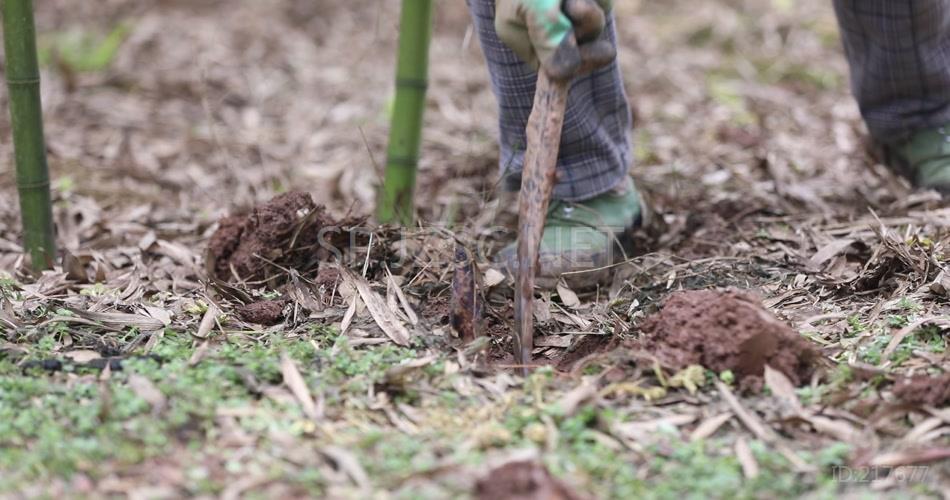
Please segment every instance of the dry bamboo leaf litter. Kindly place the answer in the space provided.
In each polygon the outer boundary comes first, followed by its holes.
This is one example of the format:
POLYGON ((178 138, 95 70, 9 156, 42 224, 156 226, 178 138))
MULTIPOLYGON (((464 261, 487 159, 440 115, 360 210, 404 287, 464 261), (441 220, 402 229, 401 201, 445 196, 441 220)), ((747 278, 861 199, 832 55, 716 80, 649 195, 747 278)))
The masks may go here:
MULTIPOLYGON (((903 451, 901 439, 945 440, 944 428, 921 424, 942 410, 927 403, 930 386, 948 370, 929 322, 882 352, 903 328, 923 318, 948 315, 943 281, 950 216, 931 193, 910 194, 862 156, 859 112, 850 101, 828 2, 806 0, 779 12, 766 2, 675 1, 654 6, 648 2, 616 2, 623 69, 637 115, 635 176, 658 206, 664 233, 629 262, 612 268, 612 287, 580 296, 582 310, 569 308, 559 295, 547 301, 539 338, 575 337, 568 347, 544 347, 536 356, 580 360, 575 376, 556 371, 544 400, 555 401, 574 388, 580 375, 606 369, 604 385, 645 376, 642 387, 658 387, 645 360, 612 351, 611 342, 639 335, 639 324, 670 291, 728 286, 756 289, 772 312, 819 346, 830 368, 795 390, 812 423, 781 420, 764 397, 735 394, 768 428, 797 437, 787 444, 799 453, 815 453, 846 440, 856 427, 873 456, 937 448, 925 442, 903 451), (733 47, 738 76, 721 60, 722 47, 733 47), (841 317, 805 325, 803 320, 829 314, 841 317), (892 412, 881 422, 874 420, 878 408, 892 412), (605 340, 588 352, 588 339, 605 340)), ((236 306, 263 300, 259 283, 210 284, 195 263, 223 216, 250 210, 286 188, 303 188, 338 221, 372 212, 378 178, 371 161, 385 146, 386 120, 378 120, 388 98, 394 23, 376 23, 372 41, 356 36, 369 19, 393 19, 397 5, 359 1, 345 7, 293 0, 277 4, 196 2, 120 0, 71 9, 63 0, 35 3, 42 29, 51 34, 77 25, 95 31, 133 11, 134 27, 108 71, 70 76, 51 66, 42 71, 60 241, 76 259, 67 267, 37 278, 23 275, 12 176, 1 176, 0 231, 0 352, 19 363, 55 328, 53 360, 70 351, 166 353, 183 336, 193 346, 182 360, 201 359, 191 371, 225 365, 222 352, 243 352, 278 340, 315 342, 336 357, 384 352, 399 346, 378 331, 358 298, 345 345, 332 334, 351 304, 327 266, 298 276, 305 293, 277 291, 292 302, 281 326, 264 330, 234 320, 236 306), (191 340, 203 316, 191 306, 206 293, 220 294, 220 328, 207 343, 191 340), (105 322, 65 313, 65 309, 143 316, 141 320, 105 322), (68 280, 86 274, 89 285, 68 280)), ((375 262, 384 261, 419 314, 417 357, 448 356, 409 372, 406 404, 415 410, 424 450, 451 449, 444 436, 533 403, 519 398, 521 381, 503 373, 505 304, 487 297, 485 337, 464 356, 441 344, 447 336, 440 309, 448 270, 446 233, 423 226, 397 263, 385 233, 358 241, 351 262, 380 296, 389 276, 375 262), (446 389, 461 395, 452 412, 431 410, 446 389), (494 411, 467 417, 470 406, 494 411)), ((469 18, 461 4, 439 9, 419 192, 421 221, 446 221, 463 241, 501 232, 490 227, 507 208, 495 199, 497 158, 495 106, 476 45, 465 39, 469 18)), ((250 420, 280 418, 266 406, 278 401, 300 407, 290 390, 272 391, 281 375, 258 373, 235 383, 274 396, 239 403, 241 410, 214 409, 221 420, 197 420, 209 430, 196 463, 178 449, 140 464, 112 465, 110 478, 42 481, 43 493, 123 494, 150 486, 171 496, 194 492, 188 470, 251 495, 286 497, 352 494, 358 483, 303 439, 248 431, 250 420), (332 480, 331 493, 297 490, 281 479, 306 477, 299 471, 315 471, 332 480), (258 483, 262 469, 276 479, 258 483)), ((325 422, 366 473, 370 490, 438 491, 442 497, 463 495, 487 470, 441 455, 431 469, 398 474, 374 469, 381 455, 344 440, 348 428, 382 433, 387 444, 401 434, 388 414, 365 415, 358 404, 376 399, 346 389, 381 390, 358 375, 337 387, 355 406, 327 403, 325 422)), ((576 418, 598 418, 590 438, 605 450, 625 449, 598 430, 609 409, 630 423, 702 410, 726 420, 702 430, 702 419, 680 428, 685 439, 692 424, 709 435, 704 449, 731 454, 739 428, 714 393, 666 387, 667 395, 652 402, 623 389, 580 403, 576 418)), ((642 448, 616 453, 652 483, 658 478, 644 464, 658 461, 642 448)), ((124 372, 110 362, 96 377, 105 395, 126 383, 124 372)), ((569 435, 557 419, 545 424, 554 449, 563 452, 569 435)), ((579 480, 576 489, 606 497, 616 480, 579 480)), ((485 289, 503 297, 504 281, 485 271, 485 289)), ((413 324, 395 290, 393 316, 413 324)), ((296 363, 307 376, 331 365, 296 363)), ((162 389, 188 371, 151 380, 162 389)), ((818 474, 795 475, 795 485, 809 486, 818 474)), ((891 482, 886 493, 899 494, 909 485, 891 482)), ((72 379, 74 373, 55 372, 47 380, 72 379)), ((165 406, 172 409, 182 394, 172 392, 165 406)), ((310 427, 284 427, 309 437, 310 427)), ((759 478, 771 472, 763 460, 759 478)))
POLYGON ((410 331, 387 305, 384 299, 371 289, 370 285, 365 279, 346 269, 341 269, 344 280, 354 287, 376 323, 383 332, 394 342, 399 345, 408 346, 411 336, 410 331))

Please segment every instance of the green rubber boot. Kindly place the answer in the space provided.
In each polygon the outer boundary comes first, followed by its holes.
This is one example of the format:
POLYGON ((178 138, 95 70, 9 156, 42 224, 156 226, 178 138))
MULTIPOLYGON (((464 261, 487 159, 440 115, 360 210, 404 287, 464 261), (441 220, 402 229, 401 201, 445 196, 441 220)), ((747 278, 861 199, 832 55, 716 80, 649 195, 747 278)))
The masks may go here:
MULTIPOLYGON (((622 260, 631 247, 633 230, 643 224, 646 213, 632 179, 628 179, 620 187, 592 199, 576 203, 552 201, 546 219, 539 255, 539 267, 536 279, 537 286, 544 289, 553 289, 560 279, 564 279, 568 286, 576 290, 589 289, 605 283, 612 273, 608 266, 622 260)), ((504 247, 496 258, 496 262, 513 278, 517 273, 517 243, 504 247)))
POLYGON ((882 146, 884 163, 899 174, 910 180, 916 188, 934 189, 941 193, 945 198, 950 196, 950 125, 943 127, 916 132, 907 140, 899 144, 891 146, 882 146))

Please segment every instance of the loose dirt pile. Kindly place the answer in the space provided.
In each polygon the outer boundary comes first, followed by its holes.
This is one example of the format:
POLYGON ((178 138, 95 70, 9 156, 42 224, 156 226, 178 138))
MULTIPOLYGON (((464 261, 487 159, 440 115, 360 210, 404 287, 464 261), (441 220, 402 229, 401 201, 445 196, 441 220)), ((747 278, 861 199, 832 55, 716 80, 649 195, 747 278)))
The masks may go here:
POLYGON ((927 405, 941 407, 950 404, 950 373, 939 376, 920 375, 903 379, 896 384, 893 390, 896 397, 904 403, 919 405, 927 405))
POLYGON ((540 463, 530 460, 521 460, 507 463, 492 470, 488 475, 477 482, 475 488, 474 497, 479 500, 583 500, 588 497, 580 495, 569 486, 555 477, 540 463))
POLYGON ((641 341, 642 347, 656 356, 665 364, 679 369, 698 364, 717 372, 731 370, 743 388, 753 388, 760 385, 766 364, 788 376, 796 386, 807 382, 813 372, 818 353, 814 347, 786 324, 778 320, 761 305, 761 301, 753 295, 738 291, 717 291, 707 290, 678 292, 667 298, 659 312, 645 319, 641 326, 643 336, 641 341))
POLYGON ((226 281, 266 281, 288 269, 294 269, 302 274, 317 269, 319 261, 324 260, 349 239, 340 223, 332 219, 321 206, 317 205, 309 194, 300 192, 289 192, 278 196, 243 215, 233 215, 220 220, 218 229, 211 238, 208 247, 208 272, 219 279, 226 281))
POLYGON ((255 302, 238 307, 235 311, 240 318, 245 322, 269 326, 275 325, 281 322, 285 318, 284 309, 289 302, 285 300, 267 300, 265 301, 255 302))

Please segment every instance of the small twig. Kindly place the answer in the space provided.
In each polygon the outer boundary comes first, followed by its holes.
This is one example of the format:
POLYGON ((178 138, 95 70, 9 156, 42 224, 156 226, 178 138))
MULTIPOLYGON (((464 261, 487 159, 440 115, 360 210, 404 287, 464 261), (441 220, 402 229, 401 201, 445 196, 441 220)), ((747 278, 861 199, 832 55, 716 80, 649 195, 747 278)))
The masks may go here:
POLYGON ((370 235, 368 244, 367 249, 366 257, 364 261, 362 272, 362 276, 365 278, 367 274, 369 265, 371 252, 373 247, 375 233, 373 231, 370 235))

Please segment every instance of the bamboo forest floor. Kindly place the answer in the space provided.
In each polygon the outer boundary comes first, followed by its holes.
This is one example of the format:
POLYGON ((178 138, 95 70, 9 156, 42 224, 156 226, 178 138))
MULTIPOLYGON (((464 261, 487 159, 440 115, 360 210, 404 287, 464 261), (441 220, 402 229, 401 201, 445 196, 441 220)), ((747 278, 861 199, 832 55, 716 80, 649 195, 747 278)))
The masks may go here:
MULTIPOLYGON (((116 0, 88 2, 37 1, 46 125, 59 242, 68 252, 60 267, 37 278, 23 271, 7 114, 0 119, 0 400, 0 495, 12 497, 176 497, 495 498, 520 486, 533 491, 519 498, 623 498, 945 496, 950 492, 948 378, 950 212, 934 193, 913 193, 867 156, 859 113, 851 98, 830 1, 618 1, 624 73, 637 123, 635 179, 656 205, 662 230, 643 237, 636 256, 611 271, 613 283, 586 295, 565 288, 539 297, 537 359, 545 365, 523 379, 505 360, 511 323, 510 290, 486 271, 486 339, 464 346, 448 324, 455 243, 492 250, 511 236, 511 199, 497 197, 495 105, 463 2, 438 2, 418 202, 420 225, 405 233, 360 222, 372 212, 385 155, 398 2, 283 0, 116 0), (678 290, 747 289, 817 353, 815 371, 796 388, 787 375, 770 368, 758 383, 742 384, 736 371, 708 366, 671 367, 635 348, 660 303, 678 290), (289 191, 303 191, 325 210, 289 194, 290 212, 354 241, 343 254, 313 251, 254 280, 237 282, 205 254, 214 232, 241 221, 221 220, 289 191)), ((243 252, 271 262, 296 243, 284 236, 243 252)), ((259 221, 279 222, 279 212, 257 213, 259 221)))

